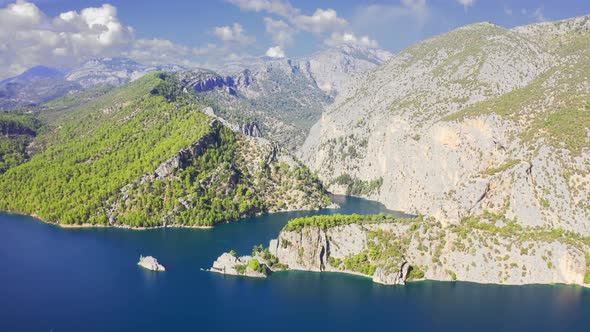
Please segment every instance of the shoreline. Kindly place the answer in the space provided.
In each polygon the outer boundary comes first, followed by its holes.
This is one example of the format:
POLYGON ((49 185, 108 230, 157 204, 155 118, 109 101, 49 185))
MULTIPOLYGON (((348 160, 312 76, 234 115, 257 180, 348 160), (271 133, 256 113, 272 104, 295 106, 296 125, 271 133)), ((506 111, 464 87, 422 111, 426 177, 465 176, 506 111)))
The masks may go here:
POLYGON ((480 282, 467 280, 427 279, 425 278, 413 280, 406 280, 405 285, 401 284, 389 284, 373 281, 371 276, 352 271, 351 272, 339 271, 316 271, 291 269, 277 271, 272 273, 273 275, 277 273, 288 272, 318 273, 340 274, 346 277, 359 277, 363 279, 368 279, 371 283, 390 287, 398 286, 403 287, 410 284, 427 282, 462 283, 468 283, 480 285, 501 286, 521 287, 524 286, 554 286, 581 287, 579 288, 590 290, 590 286, 588 285, 572 283, 567 284, 565 283, 530 283, 514 284, 506 283, 484 282, 480 282))
POLYGON ((196 225, 192 226, 188 225, 181 225, 173 224, 175 225, 157 226, 147 227, 143 226, 139 227, 135 227, 127 225, 113 225, 93 224, 89 223, 75 224, 64 224, 45 220, 34 213, 27 213, 20 211, 8 210, 0 211, 0 212, 9 214, 25 216, 31 217, 37 219, 43 223, 48 225, 65 229, 73 229, 96 228, 114 228, 118 229, 139 230, 148 230, 166 228, 174 228, 179 229, 183 228, 190 229, 212 229, 216 226, 200 226, 196 225))
POLYGON ((218 226, 229 223, 237 222, 241 220, 267 214, 295 212, 307 211, 314 212, 312 211, 331 210, 340 209, 339 204, 333 203, 326 207, 310 209, 289 209, 264 213, 257 213, 252 216, 223 222, 216 225, 209 226, 189 225, 183 225, 177 224, 162 226, 152 226, 148 227, 144 226, 137 227, 126 225, 109 225, 85 223, 77 224, 64 224, 57 222, 53 222, 45 220, 39 216, 37 214, 14 210, 0 210, 0 213, 4 213, 25 216, 34 218, 46 224, 66 229, 100 228, 113 228, 133 230, 148 230, 165 228, 182 229, 212 229, 218 226))

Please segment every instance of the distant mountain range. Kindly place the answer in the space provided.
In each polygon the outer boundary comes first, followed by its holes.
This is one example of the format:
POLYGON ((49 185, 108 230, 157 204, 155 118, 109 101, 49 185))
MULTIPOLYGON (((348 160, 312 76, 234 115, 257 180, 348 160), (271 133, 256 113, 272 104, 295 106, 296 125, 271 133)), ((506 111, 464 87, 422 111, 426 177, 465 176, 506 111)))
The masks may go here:
POLYGON ((202 71, 186 73, 185 80, 191 81, 194 88, 216 102, 220 107, 219 114, 230 121, 241 122, 255 122, 259 124, 264 135, 277 141, 292 151, 302 144, 310 128, 319 118, 324 108, 332 103, 347 79, 354 75, 379 66, 392 55, 384 50, 348 45, 343 45, 318 52, 310 56, 291 59, 275 59, 266 57, 251 59, 247 62, 227 64, 219 75, 210 71, 204 76, 202 71))
POLYGON ((218 104, 220 115, 238 126, 256 124, 261 135, 272 138, 292 150, 301 145, 311 127, 318 119, 323 109, 332 102, 346 79, 352 75, 378 66, 392 55, 387 51, 351 45, 343 45, 321 51, 310 56, 291 59, 277 59, 266 57, 252 58, 239 63, 229 63, 217 72, 204 69, 190 69, 177 65, 146 66, 127 58, 111 58, 91 59, 74 68, 64 69, 37 66, 17 76, 0 82, 0 109, 10 109, 28 106, 36 106, 66 95, 98 87, 123 85, 154 71, 182 72, 183 80, 196 91, 205 94, 218 104))
POLYGON ((69 93, 83 90, 99 86, 119 86, 141 77, 150 72, 157 71, 171 71, 185 69, 175 65, 153 66, 142 65, 128 58, 101 58, 99 59, 91 59, 74 68, 54 68, 43 66, 36 66, 15 77, 6 79, 0 82, 0 109, 9 109, 27 106, 35 106, 63 96, 69 93))

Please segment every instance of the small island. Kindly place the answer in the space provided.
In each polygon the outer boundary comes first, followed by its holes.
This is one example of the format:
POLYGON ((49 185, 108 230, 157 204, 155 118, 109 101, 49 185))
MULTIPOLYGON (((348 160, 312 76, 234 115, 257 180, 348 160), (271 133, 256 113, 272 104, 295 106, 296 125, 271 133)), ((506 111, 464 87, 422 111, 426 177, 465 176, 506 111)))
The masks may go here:
POLYGON ((138 265, 146 269, 153 271, 160 272, 164 272, 166 268, 162 265, 158 263, 157 259, 151 256, 147 256, 145 257, 141 255, 139 260, 138 265))
POLYGON ((251 256, 244 256, 238 257, 234 250, 223 254, 214 262, 210 271, 213 272, 222 274, 244 276, 256 278, 265 278, 273 272, 285 270, 289 267, 287 265, 279 263, 278 258, 270 253, 268 249, 261 246, 255 246, 251 256))

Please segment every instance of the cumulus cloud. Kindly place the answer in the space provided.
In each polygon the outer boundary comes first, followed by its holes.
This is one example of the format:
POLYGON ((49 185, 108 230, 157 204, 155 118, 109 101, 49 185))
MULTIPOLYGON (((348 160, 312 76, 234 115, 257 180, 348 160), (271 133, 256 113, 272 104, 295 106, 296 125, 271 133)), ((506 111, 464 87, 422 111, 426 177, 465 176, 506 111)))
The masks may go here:
POLYGON ((238 7, 243 10, 249 11, 262 12, 266 12, 284 17, 293 17, 299 14, 299 9, 294 8, 289 2, 281 0, 228 0, 228 2, 238 7))
MULTIPOLYGON (((153 65, 160 64, 176 64, 188 66, 197 66, 200 64, 193 60, 196 56, 206 53, 197 48, 193 48, 177 44, 165 39, 153 38, 155 39, 140 39, 135 41, 130 49, 122 53, 121 55, 134 59, 141 63, 153 65)), ((212 45, 207 49, 212 50, 213 46, 212 45)))
POLYGON ((283 20, 275 20, 269 17, 265 17, 264 19, 266 31, 271 37, 274 43, 278 44, 281 46, 291 46, 294 41, 294 36, 297 32, 296 30, 283 20))
POLYGON ((213 31, 214 35, 224 42, 229 43, 234 43, 243 45, 247 45, 255 42, 255 38, 246 35, 242 26, 238 23, 235 23, 231 26, 227 26, 215 27, 213 31))
MULTIPOLYGON (((329 8, 325 9, 318 7, 312 15, 308 15, 302 14, 301 10, 292 6, 288 1, 280 0, 227 0, 228 2, 237 6, 242 10, 248 11, 263 12, 280 16, 283 20, 275 20, 271 18, 265 18, 266 30, 271 36, 274 42, 282 46, 287 46, 291 44, 295 33, 302 31, 310 33, 324 38, 324 43, 330 45, 335 45, 339 43, 355 43, 361 45, 365 45, 378 46, 377 42, 366 36, 356 36, 352 30, 348 21, 340 16, 334 9, 329 8)), ((420 6, 424 4, 426 0, 402 0, 412 6, 420 6)))
POLYGON ((274 46, 276 47, 271 47, 266 51, 265 55, 272 58, 283 58, 286 56, 284 51, 283 50, 280 46, 274 46))
POLYGON ((70 11, 53 18, 47 17, 36 5, 22 0, 18 1, 0 9, 0 77, 17 74, 36 64, 59 65, 66 65, 79 60, 83 57, 116 55, 126 48, 128 43, 133 40, 133 29, 122 24, 117 17, 117 8, 107 4, 96 8, 86 8, 79 12, 70 11))
POLYGON ((171 63, 192 66, 202 63, 198 58, 206 58, 218 60, 227 59, 231 54, 235 54, 256 40, 252 37, 248 36, 241 25, 236 23, 231 26, 216 27, 211 33, 221 41, 215 44, 211 43, 201 47, 190 47, 174 43, 165 39, 136 39, 133 28, 124 24, 118 17, 116 7, 106 4, 99 7, 86 8, 79 11, 69 11, 61 13, 54 17, 49 17, 34 4, 23 0, 19 0, 0 8, 0 79, 18 74, 31 67, 40 64, 44 65, 70 67, 91 57, 127 56, 145 64, 171 63))
POLYGON ((342 44, 352 44, 376 48, 374 47, 378 47, 378 41, 371 39, 367 36, 356 37, 356 35, 349 33, 333 33, 330 38, 325 40, 325 43, 330 46, 334 46, 342 44))
POLYGON ((324 9, 318 8, 313 15, 309 16, 303 15, 299 15, 293 18, 293 23, 302 30, 319 35, 328 32, 347 30, 348 26, 348 22, 344 19, 338 16, 337 12, 332 9, 324 9))

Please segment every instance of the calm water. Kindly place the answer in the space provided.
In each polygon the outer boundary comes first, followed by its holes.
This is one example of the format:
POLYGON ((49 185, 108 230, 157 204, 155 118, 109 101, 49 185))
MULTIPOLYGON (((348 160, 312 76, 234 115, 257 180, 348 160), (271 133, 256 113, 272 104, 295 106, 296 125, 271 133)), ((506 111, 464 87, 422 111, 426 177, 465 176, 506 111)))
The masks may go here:
MULTIPOLYGON (((306 331, 474 331, 590 331, 590 291, 576 287, 554 286, 536 286, 518 287, 453 283, 426 282, 399 287, 377 285, 366 279, 347 275, 297 272, 278 273, 266 280, 249 279, 217 275, 199 270, 209 267, 219 254, 232 248, 243 254, 249 252, 254 244, 267 244, 290 218, 307 214, 299 212, 258 217, 208 230, 171 229, 143 231, 132 231, 116 229, 62 229, 44 224, 28 217, 0 214, 0 331, 306 331), (159 274, 143 270, 136 265, 140 254, 153 255, 166 266, 167 272, 159 274)), ((379 204, 352 198, 339 198, 342 212, 374 213, 385 211, 379 204)))

